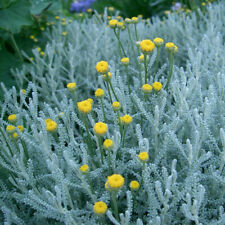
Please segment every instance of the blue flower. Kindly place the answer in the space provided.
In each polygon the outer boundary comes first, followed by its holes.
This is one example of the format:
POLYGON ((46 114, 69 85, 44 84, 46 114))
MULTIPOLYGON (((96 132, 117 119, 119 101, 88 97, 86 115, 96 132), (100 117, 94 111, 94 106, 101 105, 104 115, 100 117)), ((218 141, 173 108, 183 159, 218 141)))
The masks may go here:
POLYGON ((85 0, 83 1, 77 1, 72 3, 70 9, 71 12, 85 12, 89 7, 90 9, 90 5, 97 0, 85 0))

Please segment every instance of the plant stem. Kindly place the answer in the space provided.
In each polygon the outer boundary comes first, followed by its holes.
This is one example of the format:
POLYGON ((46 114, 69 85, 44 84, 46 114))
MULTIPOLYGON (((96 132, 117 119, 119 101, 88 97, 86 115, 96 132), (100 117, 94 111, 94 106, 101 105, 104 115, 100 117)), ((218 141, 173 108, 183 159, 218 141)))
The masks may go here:
POLYGON ((102 141, 100 136, 98 136, 98 143, 100 151, 101 157, 101 162, 103 165, 103 154, 102 141))
POLYGON ((138 41, 138 37, 137 28, 136 24, 134 24, 135 30, 136 41, 138 41))
POLYGON ((112 81, 108 80, 110 86, 114 95, 114 96, 118 102, 119 102, 119 101, 116 95, 111 82, 112 81))
POLYGON ((125 138, 127 127, 127 125, 125 125, 124 128, 123 133, 122 146, 123 148, 125 143, 125 138))
POLYGON ((108 169, 109 171, 108 170, 110 176, 112 174, 111 165, 111 150, 108 150, 108 169))
POLYGON ((92 145, 91 142, 92 142, 90 134, 88 127, 87 120, 87 115, 86 114, 84 115, 83 116, 85 127, 87 134, 88 138, 87 142, 89 153, 92 157, 93 155, 92 145))
POLYGON ((108 80, 107 82, 106 80, 106 84, 108 91, 111 103, 112 104, 113 103, 111 93, 109 86, 108 80))
POLYGON ((144 60, 145 74, 145 84, 147 84, 147 72, 148 74, 147 65, 147 56, 148 55, 144 54, 144 60))
POLYGON ((116 197, 117 192, 115 191, 113 191, 111 197, 113 205, 114 211, 113 209, 114 213, 114 214, 117 220, 119 221, 118 208, 117 204, 116 197))
POLYGON ((130 85, 129 78, 128 65, 125 66, 126 68, 127 82, 128 84, 129 96, 131 93, 130 85))
MULTIPOLYGON (((159 64, 159 55, 160 51, 158 50, 160 50, 158 46, 157 48, 157 52, 156 61, 156 70, 158 70, 159 64)), ((153 81, 154 83, 155 79, 156 72, 155 70, 153 77, 153 81)))
POLYGON ((143 179, 145 168, 145 166, 146 162, 143 162, 142 169, 142 175, 140 185, 138 191, 138 193, 141 188, 143 184, 143 179))
POLYGON ((165 90, 167 90, 172 76, 173 70, 173 66, 174 56, 172 52, 170 52, 169 55, 169 71, 167 83, 165 87, 165 90))
POLYGON ((103 100, 104 99, 100 98, 101 105, 103 114, 104 121, 107 122, 105 113, 103 100))
POLYGON ((10 37, 12 41, 14 47, 19 57, 21 62, 23 62, 23 58, 21 54, 18 46, 15 40, 14 36, 10 31, 10 37))
POLYGON ((130 25, 127 25, 127 29, 129 37, 131 44, 132 50, 137 63, 138 63, 137 59, 134 48, 133 42, 130 31, 129 26, 130 25))
MULTIPOLYGON (((124 56, 126 56, 125 50, 124 49, 120 40, 120 30, 118 30, 118 35, 115 30, 116 29, 113 29, 116 37, 117 37, 119 44, 119 45, 123 52, 124 56)), ((121 56, 121 58, 122 58, 122 57, 121 56)))

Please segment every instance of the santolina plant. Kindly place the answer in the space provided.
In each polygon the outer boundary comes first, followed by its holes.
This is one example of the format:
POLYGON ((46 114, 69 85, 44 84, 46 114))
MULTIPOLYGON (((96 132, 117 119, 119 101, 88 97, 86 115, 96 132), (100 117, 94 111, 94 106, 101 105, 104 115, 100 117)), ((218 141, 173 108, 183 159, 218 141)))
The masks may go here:
POLYGON ((62 26, 61 21, 50 30, 46 31, 46 36, 53 40, 47 44, 43 57, 36 48, 30 65, 14 72, 20 91, 13 87, 8 91, 2 84, 5 93, 4 100, 1 104, 0 135, 1 150, 0 155, 0 221, 6 224, 117 224, 156 224, 160 225, 171 224, 225 224, 224 202, 225 184, 224 176, 225 144, 224 58, 223 27, 225 22, 223 18, 225 8, 222 2, 209 7, 205 16, 199 12, 198 20, 194 14, 171 14, 163 23, 154 17, 153 23, 132 19, 136 25, 129 23, 129 31, 132 37, 138 37, 137 44, 129 36, 126 23, 124 28, 118 31, 119 27, 106 27, 110 24, 105 13, 103 19, 98 15, 79 24, 75 21, 62 26))

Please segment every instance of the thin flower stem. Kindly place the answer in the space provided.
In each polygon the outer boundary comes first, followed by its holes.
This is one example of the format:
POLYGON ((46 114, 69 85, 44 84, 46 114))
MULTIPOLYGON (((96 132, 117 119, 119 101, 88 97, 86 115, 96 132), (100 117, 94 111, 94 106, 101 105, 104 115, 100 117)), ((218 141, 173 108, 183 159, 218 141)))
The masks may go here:
POLYGON ((145 74, 145 84, 147 84, 147 76, 148 72, 147 67, 147 56, 148 55, 144 54, 144 60, 145 74))
POLYGON ((128 33, 131 44, 132 50, 137 63, 138 63, 135 51, 133 43, 133 39, 132 39, 129 27, 129 26, 128 24, 127 29, 128 33))
POLYGON ((167 83, 165 87, 165 90, 167 90, 170 83, 173 72, 173 66, 174 56, 172 52, 170 52, 169 55, 169 71, 167 83))
POLYGON ((7 139, 4 134, 0 126, 0 132, 1 130, 2 137, 4 137, 6 144, 8 147, 9 151, 12 157, 13 155, 12 150, 7 140, 7 139))
POLYGON ((125 141, 125 137, 127 129, 127 126, 125 124, 123 132, 122 146, 123 147, 124 147, 125 141))
POLYGON ((143 184, 143 179, 145 168, 146 162, 143 162, 142 169, 142 175, 140 185, 138 191, 138 193, 141 188, 143 184))
POLYGON ((15 40, 14 36, 10 31, 10 37, 12 41, 14 47, 21 61, 23 62, 23 58, 21 54, 18 46, 15 40))
POLYGON ((134 24, 135 30, 136 41, 138 41, 138 37, 137 28, 136 24, 134 24))
POLYGON ((108 80, 107 82, 106 80, 106 84, 108 91, 111 103, 112 104, 113 103, 111 93, 109 86, 108 80))
MULTIPOLYGON (((114 28, 113 31, 114 29, 114 33, 118 40, 120 48, 122 49, 122 50, 125 57, 126 55, 125 51, 120 40, 120 30, 118 30, 118 35, 116 32, 114 28)), ((121 56, 121 58, 122 58, 122 57, 121 56)))
POLYGON ((103 165, 103 151, 102 144, 102 140, 100 136, 98 136, 98 143, 100 151, 101 157, 101 162, 103 165))
POLYGON ((86 175, 90 188, 91 192, 92 195, 94 193, 93 190, 92 182, 91 181, 88 173, 84 174, 86 175))
POLYGON ((114 96, 118 102, 119 102, 118 98, 115 93, 114 89, 110 80, 108 80, 110 86, 114 95, 114 96))
MULTIPOLYGON (((157 51, 156 62, 156 69, 157 71, 158 70, 159 64, 159 57, 160 49, 161 48, 157 47, 157 51)), ((153 83, 155 81, 155 77, 156 73, 157 72, 155 71, 153 75, 153 83)))
POLYGON ((104 119, 105 122, 107 122, 106 118, 106 114, 105 113, 103 100, 104 99, 100 98, 101 105, 104 119))
POLYGON ((127 82, 128 84, 129 96, 131 93, 130 85, 129 78, 128 65, 125 66, 126 68, 127 82))
POLYGON ((115 191, 113 191, 111 195, 111 197, 113 205, 114 211, 113 209, 114 213, 114 214, 117 220, 119 221, 118 207, 117 204, 116 198, 117 192, 115 191))
POLYGON ((87 115, 83 115, 83 119, 84 121, 85 127, 87 134, 88 138, 87 142, 89 153, 92 157, 93 156, 92 143, 91 137, 90 134, 88 127, 87 120, 87 115))
POLYGON ((108 150, 108 170, 110 176, 112 174, 111 165, 111 150, 108 150))

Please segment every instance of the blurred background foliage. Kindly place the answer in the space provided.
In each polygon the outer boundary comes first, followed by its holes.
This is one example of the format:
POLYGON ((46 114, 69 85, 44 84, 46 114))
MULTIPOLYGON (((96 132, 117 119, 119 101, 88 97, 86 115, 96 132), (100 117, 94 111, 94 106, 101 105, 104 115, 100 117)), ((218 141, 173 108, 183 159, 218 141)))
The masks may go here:
MULTIPOLYGON (((54 17, 57 15, 73 17, 74 19, 78 18, 70 10, 72 4, 76 4, 80 2, 88 1, 93 2, 93 0, 16 0, 1 0, 0 3, 0 76, 0 82, 4 82, 10 88, 14 83, 13 78, 10 72, 10 68, 20 68, 25 63, 31 63, 25 60, 21 52, 22 50, 28 55, 32 55, 32 49, 36 47, 44 47, 46 43, 41 33, 50 25, 54 25, 54 17)), ((178 3, 182 8, 194 10, 201 6, 203 2, 210 3, 206 0, 182 0, 177 3, 171 0, 97 0, 89 5, 99 13, 103 13, 105 7, 114 7, 115 10, 118 10, 120 15, 124 17, 130 17, 142 14, 144 18, 150 18, 153 16, 163 16, 165 10, 169 10, 178 3)), ((109 14, 113 15, 115 13, 110 11, 109 14)), ((0 91, 0 97, 1 95, 1 89, 0 91)))

